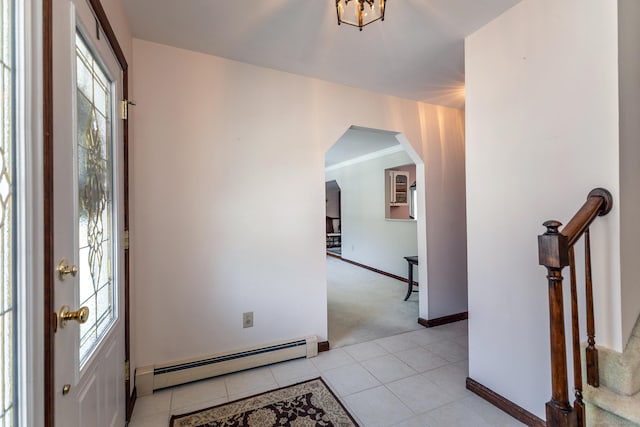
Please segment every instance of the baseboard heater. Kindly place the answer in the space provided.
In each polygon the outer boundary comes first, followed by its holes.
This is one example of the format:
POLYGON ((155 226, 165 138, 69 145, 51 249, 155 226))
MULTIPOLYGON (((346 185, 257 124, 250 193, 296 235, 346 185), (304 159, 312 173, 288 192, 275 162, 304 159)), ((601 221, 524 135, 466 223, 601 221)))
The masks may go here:
POLYGON ((150 395, 156 390, 239 371, 267 365, 293 359, 317 356, 317 336, 288 341, 285 341, 236 351, 217 354, 201 358, 187 360, 169 364, 145 366, 136 369, 135 379, 138 396, 150 395))

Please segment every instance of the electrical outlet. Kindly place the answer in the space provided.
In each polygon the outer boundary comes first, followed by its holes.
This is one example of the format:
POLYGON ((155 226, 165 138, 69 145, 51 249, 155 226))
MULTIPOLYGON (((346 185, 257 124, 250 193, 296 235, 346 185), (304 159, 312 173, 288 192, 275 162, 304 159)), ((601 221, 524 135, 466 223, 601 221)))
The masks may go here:
POLYGON ((243 328, 248 328, 253 327, 253 312, 247 312, 243 313, 243 328))

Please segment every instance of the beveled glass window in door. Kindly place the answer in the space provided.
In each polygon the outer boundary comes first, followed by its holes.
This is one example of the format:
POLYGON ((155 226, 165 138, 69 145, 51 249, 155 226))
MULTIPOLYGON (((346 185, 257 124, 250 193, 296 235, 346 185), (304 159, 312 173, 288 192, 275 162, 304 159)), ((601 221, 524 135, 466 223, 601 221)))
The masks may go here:
POLYGON ((77 112, 77 154, 79 281, 80 306, 87 306, 89 310, 89 320, 80 326, 80 343, 79 352, 81 366, 85 363, 115 320, 114 267, 113 239, 115 234, 113 230, 113 204, 112 99, 111 82, 81 36, 76 34, 77 112))
POLYGON ((0 390, 0 427, 13 426, 16 422, 16 354, 16 310, 15 277, 14 270, 15 258, 14 231, 15 227, 14 214, 14 151, 15 131, 14 127, 15 91, 13 60, 14 36, 13 0, 0 0, 0 18, 2 27, 0 33, 0 84, 2 88, 0 106, 1 131, 0 140, 0 281, 0 322, 2 329, 0 340, 0 370, 2 370, 2 386, 0 390))

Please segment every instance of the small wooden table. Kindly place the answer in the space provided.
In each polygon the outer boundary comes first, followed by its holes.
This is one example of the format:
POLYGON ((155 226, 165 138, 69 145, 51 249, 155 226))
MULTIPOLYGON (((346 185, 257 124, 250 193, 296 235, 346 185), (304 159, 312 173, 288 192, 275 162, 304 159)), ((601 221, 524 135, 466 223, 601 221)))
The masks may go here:
POLYGON ((417 266, 418 264, 418 257, 416 256, 408 256, 403 258, 408 262, 408 282, 407 280, 408 286, 407 293, 404 299, 404 301, 408 300, 408 299, 413 291, 413 265, 417 266))

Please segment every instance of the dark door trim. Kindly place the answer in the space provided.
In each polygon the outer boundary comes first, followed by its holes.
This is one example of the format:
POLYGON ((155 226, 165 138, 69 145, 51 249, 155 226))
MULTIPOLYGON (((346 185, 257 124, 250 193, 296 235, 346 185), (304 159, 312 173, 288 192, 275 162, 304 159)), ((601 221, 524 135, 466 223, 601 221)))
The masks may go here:
MULTIPOLYGON (((52 41, 53 27, 52 16, 53 0, 43 0, 43 153, 44 201, 43 205, 44 229, 44 315, 44 422, 46 427, 54 427, 54 398, 55 394, 54 361, 54 336, 52 318, 55 311, 53 295, 55 277, 53 253, 54 231, 53 202, 54 198, 53 177, 54 166, 53 161, 53 48, 52 41)), ((103 8, 100 0, 89 0, 100 27, 110 44, 123 72, 123 98, 128 100, 128 66, 125 56, 103 8)), ((124 290, 125 308, 124 312, 125 332, 125 360, 130 361, 130 281, 129 248, 126 246, 124 254, 124 290)), ((123 120, 124 184, 124 229, 129 231, 129 187, 128 120, 123 120)), ((130 393, 130 378, 125 381, 126 393, 126 419, 130 419, 135 399, 135 390, 130 393)))
POLYGON ((53 221, 53 106, 52 98, 53 92, 53 75, 52 70, 53 60, 52 36, 53 32, 52 11, 52 0, 43 0, 42 20, 43 38, 43 175, 43 229, 44 237, 43 256, 44 266, 43 275, 44 291, 43 295, 44 305, 44 421, 45 427, 54 427, 54 398, 55 394, 54 369, 54 354, 53 350, 54 336, 52 325, 52 317, 54 313, 54 301, 53 297, 54 279, 53 241, 54 236, 53 221))

